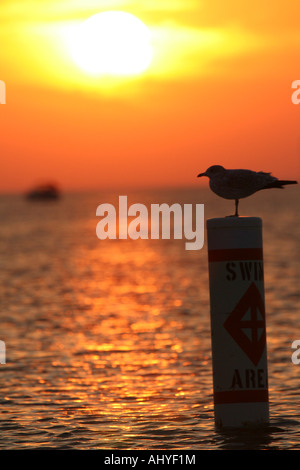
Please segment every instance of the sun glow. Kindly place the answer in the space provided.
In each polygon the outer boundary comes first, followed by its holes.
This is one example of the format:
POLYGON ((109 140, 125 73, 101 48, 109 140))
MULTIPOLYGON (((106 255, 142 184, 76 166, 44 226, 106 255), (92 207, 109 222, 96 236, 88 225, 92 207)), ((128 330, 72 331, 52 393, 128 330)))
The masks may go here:
POLYGON ((106 75, 121 76, 136 75, 145 71, 149 66, 152 59, 152 49, 150 41, 151 37, 149 29, 141 20, 129 13, 118 11, 108 11, 95 14, 86 20, 74 29, 68 38, 69 48, 74 61, 83 70, 91 75, 106 75))

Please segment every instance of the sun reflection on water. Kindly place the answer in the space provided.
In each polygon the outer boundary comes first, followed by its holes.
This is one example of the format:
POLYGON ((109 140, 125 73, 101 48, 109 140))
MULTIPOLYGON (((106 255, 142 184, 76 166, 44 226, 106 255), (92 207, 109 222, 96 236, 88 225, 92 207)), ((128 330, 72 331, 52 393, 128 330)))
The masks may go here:
MULTIPOLYGON (((15 202, 14 217, 0 208, 10 222, 0 232, 3 241, 0 246, 2 263, 0 291, 2 302, 2 329, 7 349, 7 364, 2 369, 2 418, 0 424, 2 447, 85 448, 162 448, 213 448, 220 447, 227 437, 217 435, 214 430, 212 388, 207 260, 205 252, 193 253, 185 251, 181 240, 128 240, 101 242, 96 238, 94 211, 98 201, 87 199, 82 207, 67 199, 59 206, 47 206, 47 218, 39 206, 25 206, 25 202, 15 202), (86 207, 91 207, 91 217, 86 216, 86 207), (76 213, 71 220, 65 216, 76 213)), ((298 247, 299 231, 289 235, 291 247, 279 250, 272 213, 265 217, 267 225, 265 243, 266 284, 270 386, 274 416, 281 416, 283 407, 287 418, 293 422, 292 405, 298 391, 298 369, 291 364, 289 339, 294 339, 299 294, 296 281, 297 263, 290 265, 283 260, 298 247)), ((281 432, 280 439, 298 440, 291 430, 289 439, 281 432)))

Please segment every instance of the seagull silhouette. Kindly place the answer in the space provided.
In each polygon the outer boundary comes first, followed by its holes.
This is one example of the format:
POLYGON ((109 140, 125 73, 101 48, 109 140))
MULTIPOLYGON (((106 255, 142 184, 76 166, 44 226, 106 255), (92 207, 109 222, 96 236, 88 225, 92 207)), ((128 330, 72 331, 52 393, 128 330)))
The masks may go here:
POLYGON ((197 175, 198 177, 207 176, 209 180, 210 189, 219 196, 226 199, 235 199, 235 212, 234 216, 238 217, 238 209, 239 199, 247 197, 260 190, 272 188, 282 188, 286 185, 293 184, 297 184, 297 181, 283 180, 279 180, 270 173, 260 172, 244 169, 226 169, 222 166, 218 165, 213 165, 204 172, 197 175))

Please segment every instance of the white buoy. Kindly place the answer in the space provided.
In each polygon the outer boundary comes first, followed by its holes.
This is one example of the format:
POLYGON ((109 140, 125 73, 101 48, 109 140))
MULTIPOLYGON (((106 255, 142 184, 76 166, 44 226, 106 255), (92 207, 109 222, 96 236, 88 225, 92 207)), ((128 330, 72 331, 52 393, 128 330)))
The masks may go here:
POLYGON ((261 218, 251 217, 228 217, 207 220, 211 326, 215 424, 219 427, 240 427, 267 423, 269 419, 269 409, 265 312, 263 262, 262 223, 261 218))

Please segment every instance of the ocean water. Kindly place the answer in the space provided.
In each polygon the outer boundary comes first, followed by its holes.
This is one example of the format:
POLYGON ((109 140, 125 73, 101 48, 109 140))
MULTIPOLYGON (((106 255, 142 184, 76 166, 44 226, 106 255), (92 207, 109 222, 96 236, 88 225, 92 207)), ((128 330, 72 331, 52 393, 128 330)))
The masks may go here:
MULTIPOLYGON (((31 202, 20 196, 0 196, 0 297, 1 301, 0 338, 6 345, 6 364, 1 364, 0 425, 0 449, 163 449, 208 450, 231 449, 300 449, 300 396, 299 389, 300 365, 293 364, 291 343, 300 339, 300 258, 299 187, 290 187, 283 190, 263 191, 240 203, 240 215, 257 216, 263 218, 264 258, 270 406, 270 425, 260 430, 220 431, 214 427, 207 251, 206 240, 203 249, 196 251, 185 251, 184 240, 99 240, 96 235, 96 207, 103 202, 117 204, 118 194, 110 192, 67 194, 58 202, 31 202)), ((222 200, 206 189, 128 192, 128 203, 204 203, 205 218, 226 216, 234 211, 233 202, 222 200)))

